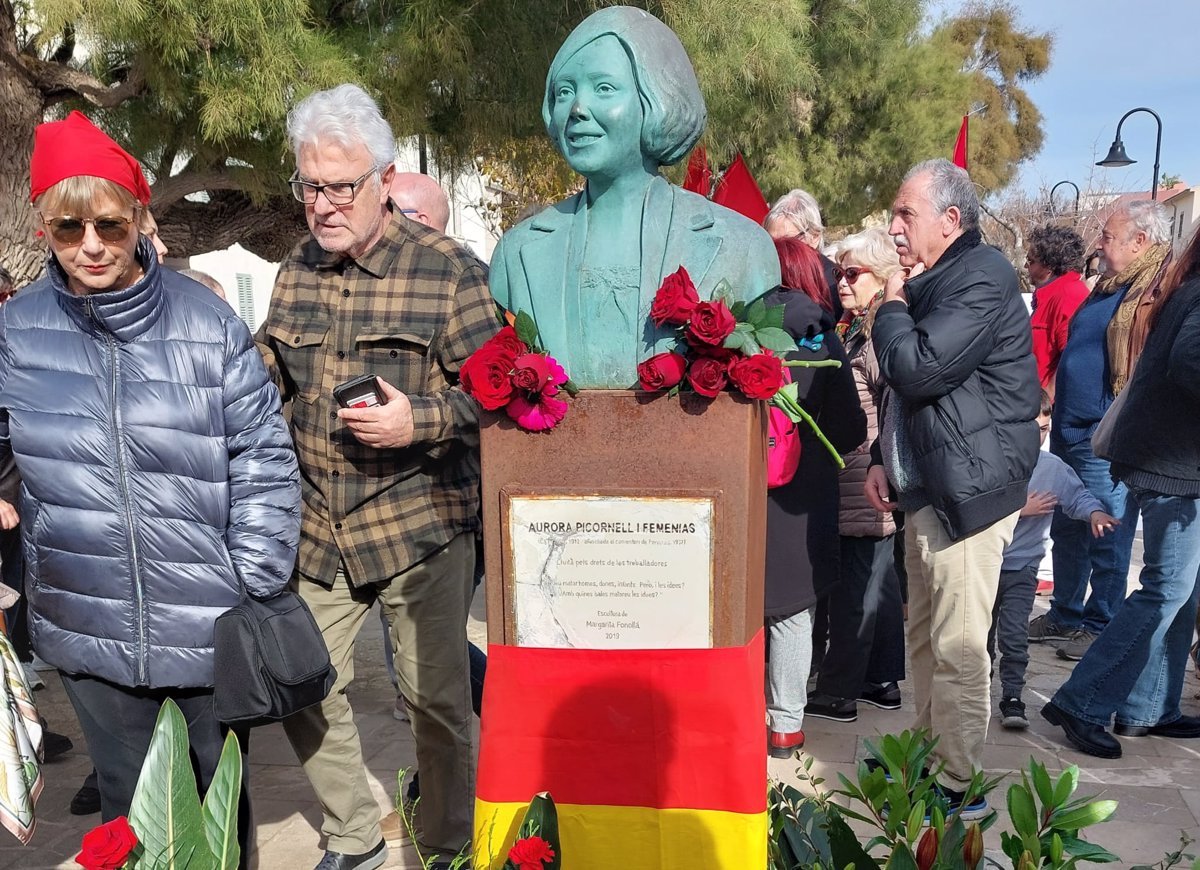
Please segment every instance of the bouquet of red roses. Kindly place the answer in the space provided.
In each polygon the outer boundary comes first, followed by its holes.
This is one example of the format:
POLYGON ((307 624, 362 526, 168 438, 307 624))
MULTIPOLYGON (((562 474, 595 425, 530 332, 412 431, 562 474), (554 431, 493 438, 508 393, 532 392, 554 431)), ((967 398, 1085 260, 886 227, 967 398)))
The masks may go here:
POLYGON ((460 370, 460 380, 465 391, 473 396, 485 410, 504 410, 519 427, 528 431, 545 431, 553 428, 564 418, 568 405, 557 397, 560 389, 573 396, 577 391, 560 364, 539 346, 537 326, 526 312, 517 312, 514 325, 506 325, 465 361, 460 370))
POLYGON ((786 367, 840 367, 838 360, 806 361, 785 361, 783 356, 798 349, 793 337, 783 328, 784 306, 768 306, 761 298, 751 303, 732 301, 728 282, 720 281, 710 302, 701 301, 686 268, 682 267, 665 278, 652 303, 649 317, 656 327, 675 326, 680 340, 676 350, 655 355, 638 365, 640 387, 649 391, 668 390, 672 395, 685 387, 709 399, 731 386, 748 398, 768 401, 795 422, 806 421, 840 467, 845 467, 840 457, 810 415, 799 405, 796 386, 783 373, 786 367))

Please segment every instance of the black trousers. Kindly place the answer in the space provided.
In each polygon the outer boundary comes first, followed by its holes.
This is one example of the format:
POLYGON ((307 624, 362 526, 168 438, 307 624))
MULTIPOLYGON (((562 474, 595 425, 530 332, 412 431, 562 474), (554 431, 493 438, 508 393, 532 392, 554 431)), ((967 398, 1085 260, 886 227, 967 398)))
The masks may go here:
MULTIPOLYGON (((120 816, 128 815, 141 767, 147 753, 161 704, 169 697, 178 705, 187 723, 192 761, 201 798, 212 781, 228 729, 216 720, 213 711, 211 688, 188 689, 178 688, 151 689, 123 687, 93 677, 63 673, 62 678, 66 692, 76 711, 98 778, 102 818, 106 823, 120 816)), ((247 729, 236 729, 242 755, 242 789, 239 802, 238 837, 241 853, 240 865, 246 868, 253 843, 253 826, 249 803, 247 754, 249 734, 247 729)))
POLYGON ((827 599, 829 645, 816 686, 817 693, 843 698, 857 698, 866 681, 880 684, 904 679, 903 620, 898 580, 892 568, 893 552, 892 538, 841 536, 841 581, 833 586, 827 599))

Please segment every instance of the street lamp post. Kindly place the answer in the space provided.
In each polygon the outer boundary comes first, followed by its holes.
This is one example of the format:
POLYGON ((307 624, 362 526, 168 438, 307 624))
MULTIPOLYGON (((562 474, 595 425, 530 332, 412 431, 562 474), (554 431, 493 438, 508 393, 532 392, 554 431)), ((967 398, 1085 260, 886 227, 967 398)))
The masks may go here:
POLYGON ((1067 180, 1063 180, 1056 183, 1050 190, 1048 197, 1048 209, 1053 213, 1054 195, 1057 189, 1063 185, 1068 185, 1073 188, 1075 193, 1074 206, 1074 212, 1077 217, 1079 212, 1080 198, 1080 191, 1078 187, 1074 182, 1067 180))
POLYGON ((1114 140, 1105 159, 1097 162, 1096 166, 1107 167, 1121 167, 1131 165, 1137 161, 1127 156, 1121 137, 1121 128, 1125 120, 1133 114, 1140 112, 1144 112, 1153 116, 1157 123, 1157 134, 1151 200, 1157 200, 1157 195, 1160 167, 1160 158, 1162 135, 1162 122, 1160 116, 1150 108, 1144 107, 1139 107, 1130 110, 1123 115, 1118 123, 1114 140))

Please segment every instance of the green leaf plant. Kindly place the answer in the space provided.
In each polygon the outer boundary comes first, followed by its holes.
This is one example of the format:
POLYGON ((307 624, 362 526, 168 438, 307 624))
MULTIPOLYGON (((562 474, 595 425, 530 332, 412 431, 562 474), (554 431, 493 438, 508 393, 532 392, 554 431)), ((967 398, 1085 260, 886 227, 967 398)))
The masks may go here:
POLYGON ((240 854, 237 839, 237 813, 242 777, 241 753, 237 738, 232 732, 228 734, 211 784, 201 805, 190 757, 186 720, 176 704, 168 698, 160 709, 151 741, 135 790, 128 819, 141 844, 125 867, 129 870, 237 870, 240 854))
MULTIPOLYGON (((856 870, 977 870, 984 865, 983 833, 997 821, 996 811, 977 821, 967 822, 952 813, 935 781, 942 768, 930 769, 930 757, 936 743, 925 731, 906 731, 865 743, 871 759, 860 762, 854 779, 839 774, 841 787, 827 792, 821 779, 811 773, 813 758, 802 756, 798 774, 805 791, 776 781, 770 784, 768 799, 769 826, 768 870, 852 868, 856 870), (864 844, 847 820, 875 831, 864 844)), ((1002 850, 1015 870, 1076 867, 1080 861, 1102 863, 1120 860, 1107 851, 1080 838, 1082 829, 1109 819, 1116 808, 1116 801, 1073 797, 1078 781, 1078 768, 1070 767, 1054 782, 1042 764, 1031 758, 1028 770, 1008 789, 1006 807, 1015 833, 1001 833, 1002 850)), ((1001 782, 976 771, 966 791, 965 802, 991 791, 1001 782)), ((1184 841, 1175 862, 1183 859, 1184 841)), ((1005 866, 988 857, 990 865, 1005 866)))

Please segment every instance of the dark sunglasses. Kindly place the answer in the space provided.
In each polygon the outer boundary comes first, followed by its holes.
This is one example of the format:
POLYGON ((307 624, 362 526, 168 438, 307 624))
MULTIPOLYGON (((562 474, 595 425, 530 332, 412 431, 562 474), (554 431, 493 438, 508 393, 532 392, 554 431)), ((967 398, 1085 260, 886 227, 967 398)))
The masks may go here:
POLYGON ((124 241, 128 238, 135 218, 107 215, 94 218, 78 218, 71 216, 63 216, 43 219, 43 223, 48 226, 50 234, 54 240, 61 244, 70 245, 78 244, 83 240, 87 224, 91 223, 98 237, 105 242, 116 243, 124 241))
POLYGON ((839 267, 835 267, 834 271, 835 281, 839 281, 843 278, 852 286, 862 274, 871 272, 871 270, 863 267, 851 266, 845 268, 839 267))

